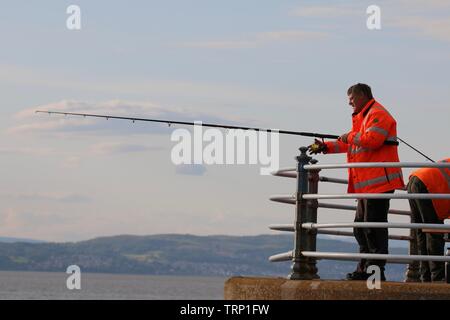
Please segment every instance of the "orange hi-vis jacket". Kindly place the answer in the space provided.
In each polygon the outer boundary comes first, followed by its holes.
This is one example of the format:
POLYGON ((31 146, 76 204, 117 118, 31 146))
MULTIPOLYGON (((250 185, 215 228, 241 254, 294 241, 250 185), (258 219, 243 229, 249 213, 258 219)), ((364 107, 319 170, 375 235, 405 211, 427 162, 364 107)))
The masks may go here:
MULTIPOLYGON (((450 169, 446 168, 421 168, 411 173, 410 177, 415 176, 421 180, 425 185, 430 193, 450 193, 450 169)), ((444 199, 432 199, 433 206, 439 219, 444 220, 450 217, 450 200, 444 199)), ((450 162, 450 158, 445 159, 439 162, 450 162)))
MULTIPOLYGON (((399 162, 398 149, 397 145, 392 145, 384 144, 385 141, 397 141, 396 121, 382 105, 373 99, 371 99, 358 114, 353 114, 352 119, 353 123, 351 132, 348 135, 348 144, 339 140, 326 142, 327 148, 327 153, 342 153, 347 152, 347 159, 348 163, 361 162, 399 162)), ((348 172, 349 176, 348 193, 382 193, 397 189, 405 189, 401 168, 349 168, 348 172)))

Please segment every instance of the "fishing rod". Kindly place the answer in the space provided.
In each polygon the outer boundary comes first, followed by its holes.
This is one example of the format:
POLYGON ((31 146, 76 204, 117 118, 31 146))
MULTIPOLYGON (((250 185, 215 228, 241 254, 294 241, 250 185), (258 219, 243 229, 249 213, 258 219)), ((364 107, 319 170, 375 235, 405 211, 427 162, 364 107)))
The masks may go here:
MULTIPOLYGON (((160 123, 165 123, 169 125, 169 126, 173 124, 189 125, 194 126, 200 123, 179 121, 165 120, 155 119, 141 118, 125 117, 105 115, 92 114, 82 113, 62 112, 52 111, 43 111, 37 110, 36 113, 58 114, 63 115, 70 115, 88 117, 93 117, 109 119, 129 120, 134 122, 137 121, 153 122, 160 123)), ((313 137, 325 139, 336 139, 340 136, 334 135, 317 133, 289 131, 283 130, 266 129, 251 127, 247 127, 217 124, 201 123, 202 126, 209 127, 231 129, 236 129, 249 130, 260 131, 273 132, 281 134, 294 135, 313 137)))
MULTIPOLYGON (((139 121, 161 123, 165 123, 169 125, 169 128, 173 124, 189 125, 194 126, 199 124, 192 122, 178 121, 155 119, 114 116, 108 115, 103 115, 84 113, 63 112, 55 111, 47 111, 37 110, 36 113, 58 114, 67 116, 68 115, 88 117, 105 118, 106 120, 110 119, 127 120, 134 122, 139 121)), ((320 133, 302 132, 284 130, 264 129, 252 127, 248 127, 227 125, 203 123, 200 125, 207 127, 231 129, 236 129, 260 131, 271 132, 275 132, 281 134, 303 136, 319 138, 324 139, 337 139, 340 137, 337 135, 325 134, 320 133)), ((432 162, 436 162, 430 158, 420 151, 409 144, 405 141, 397 137, 397 139, 432 162)), ((399 143, 395 141, 385 141, 384 144, 387 145, 394 145, 398 146, 399 143)))

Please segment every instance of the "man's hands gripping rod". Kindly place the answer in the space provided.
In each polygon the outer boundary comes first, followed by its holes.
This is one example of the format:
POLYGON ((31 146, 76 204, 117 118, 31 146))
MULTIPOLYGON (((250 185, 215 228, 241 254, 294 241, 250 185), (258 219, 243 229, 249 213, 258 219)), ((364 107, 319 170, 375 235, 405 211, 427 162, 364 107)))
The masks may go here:
MULTIPOLYGON (((314 154, 325 153, 329 152, 328 151, 327 145, 326 145, 323 140, 315 139, 314 143, 309 146, 308 145, 308 150, 311 155, 314 154)), ((346 143, 348 143, 348 137, 349 133, 346 133, 342 135, 336 140, 346 143)))
POLYGON ((308 145, 308 150, 311 155, 313 154, 326 153, 327 151, 327 146, 323 141, 316 139, 315 139, 314 143, 309 146, 308 145))

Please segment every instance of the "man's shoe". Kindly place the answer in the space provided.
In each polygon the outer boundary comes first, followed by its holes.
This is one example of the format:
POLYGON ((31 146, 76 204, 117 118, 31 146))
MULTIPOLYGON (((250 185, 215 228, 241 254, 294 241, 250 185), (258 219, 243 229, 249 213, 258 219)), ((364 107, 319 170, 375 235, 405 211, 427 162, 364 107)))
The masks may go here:
POLYGON ((357 271, 353 271, 355 272, 349 273, 346 276, 346 280, 367 280, 370 275, 364 272, 357 271))

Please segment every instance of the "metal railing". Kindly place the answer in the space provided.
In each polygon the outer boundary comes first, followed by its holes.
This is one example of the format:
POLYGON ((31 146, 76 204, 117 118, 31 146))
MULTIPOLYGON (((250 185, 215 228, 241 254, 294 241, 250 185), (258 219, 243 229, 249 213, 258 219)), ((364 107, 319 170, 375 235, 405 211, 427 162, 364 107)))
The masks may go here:
MULTIPOLYGON (((445 262, 447 283, 449 279, 450 260, 449 249, 446 256, 417 255, 412 230, 419 229, 438 229, 450 232, 450 225, 443 224, 371 222, 336 223, 318 224, 317 219, 318 208, 338 209, 355 211, 357 206, 318 202, 322 199, 450 199, 450 194, 421 194, 417 193, 399 194, 378 194, 374 193, 342 194, 318 194, 318 187, 319 181, 343 184, 347 184, 348 180, 319 176, 319 172, 323 169, 358 168, 371 168, 375 167, 392 168, 450 168, 450 163, 404 163, 400 162, 329 164, 318 165, 317 160, 308 156, 306 146, 299 149, 301 154, 296 157, 298 167, 279 170, 271 174, 276 176, 293 178, 297 178, 297 189, 295 195, 277 195, 269 197, 271 201, 295 205, 295 220, 293 225, 270 225, 271 230, 294 232, 294 247, 292 251, 271 256, 269 260, 273 262, 282 261, 292 261, 291 272, 288 278, 296 280, 310 280, 319 278, 316 260, 320 259, 341 260, 354 260, 367 259, 384 260, 394 263, 406 263, 411 266, 420 261, 438 261, 445 262), (323 230, 334 228, 405 228, 411 230, 411 236, 389 235, 389 239, 410 241, 410 250, 408 255, 388 254, 316 252, 317 234, 324 234, 340 236, 353 236, 352 232, 336 230, 323 230)), ((411 216, 411 212, 406 210, 399 210, 391 209, 388 214, 411 216)))

